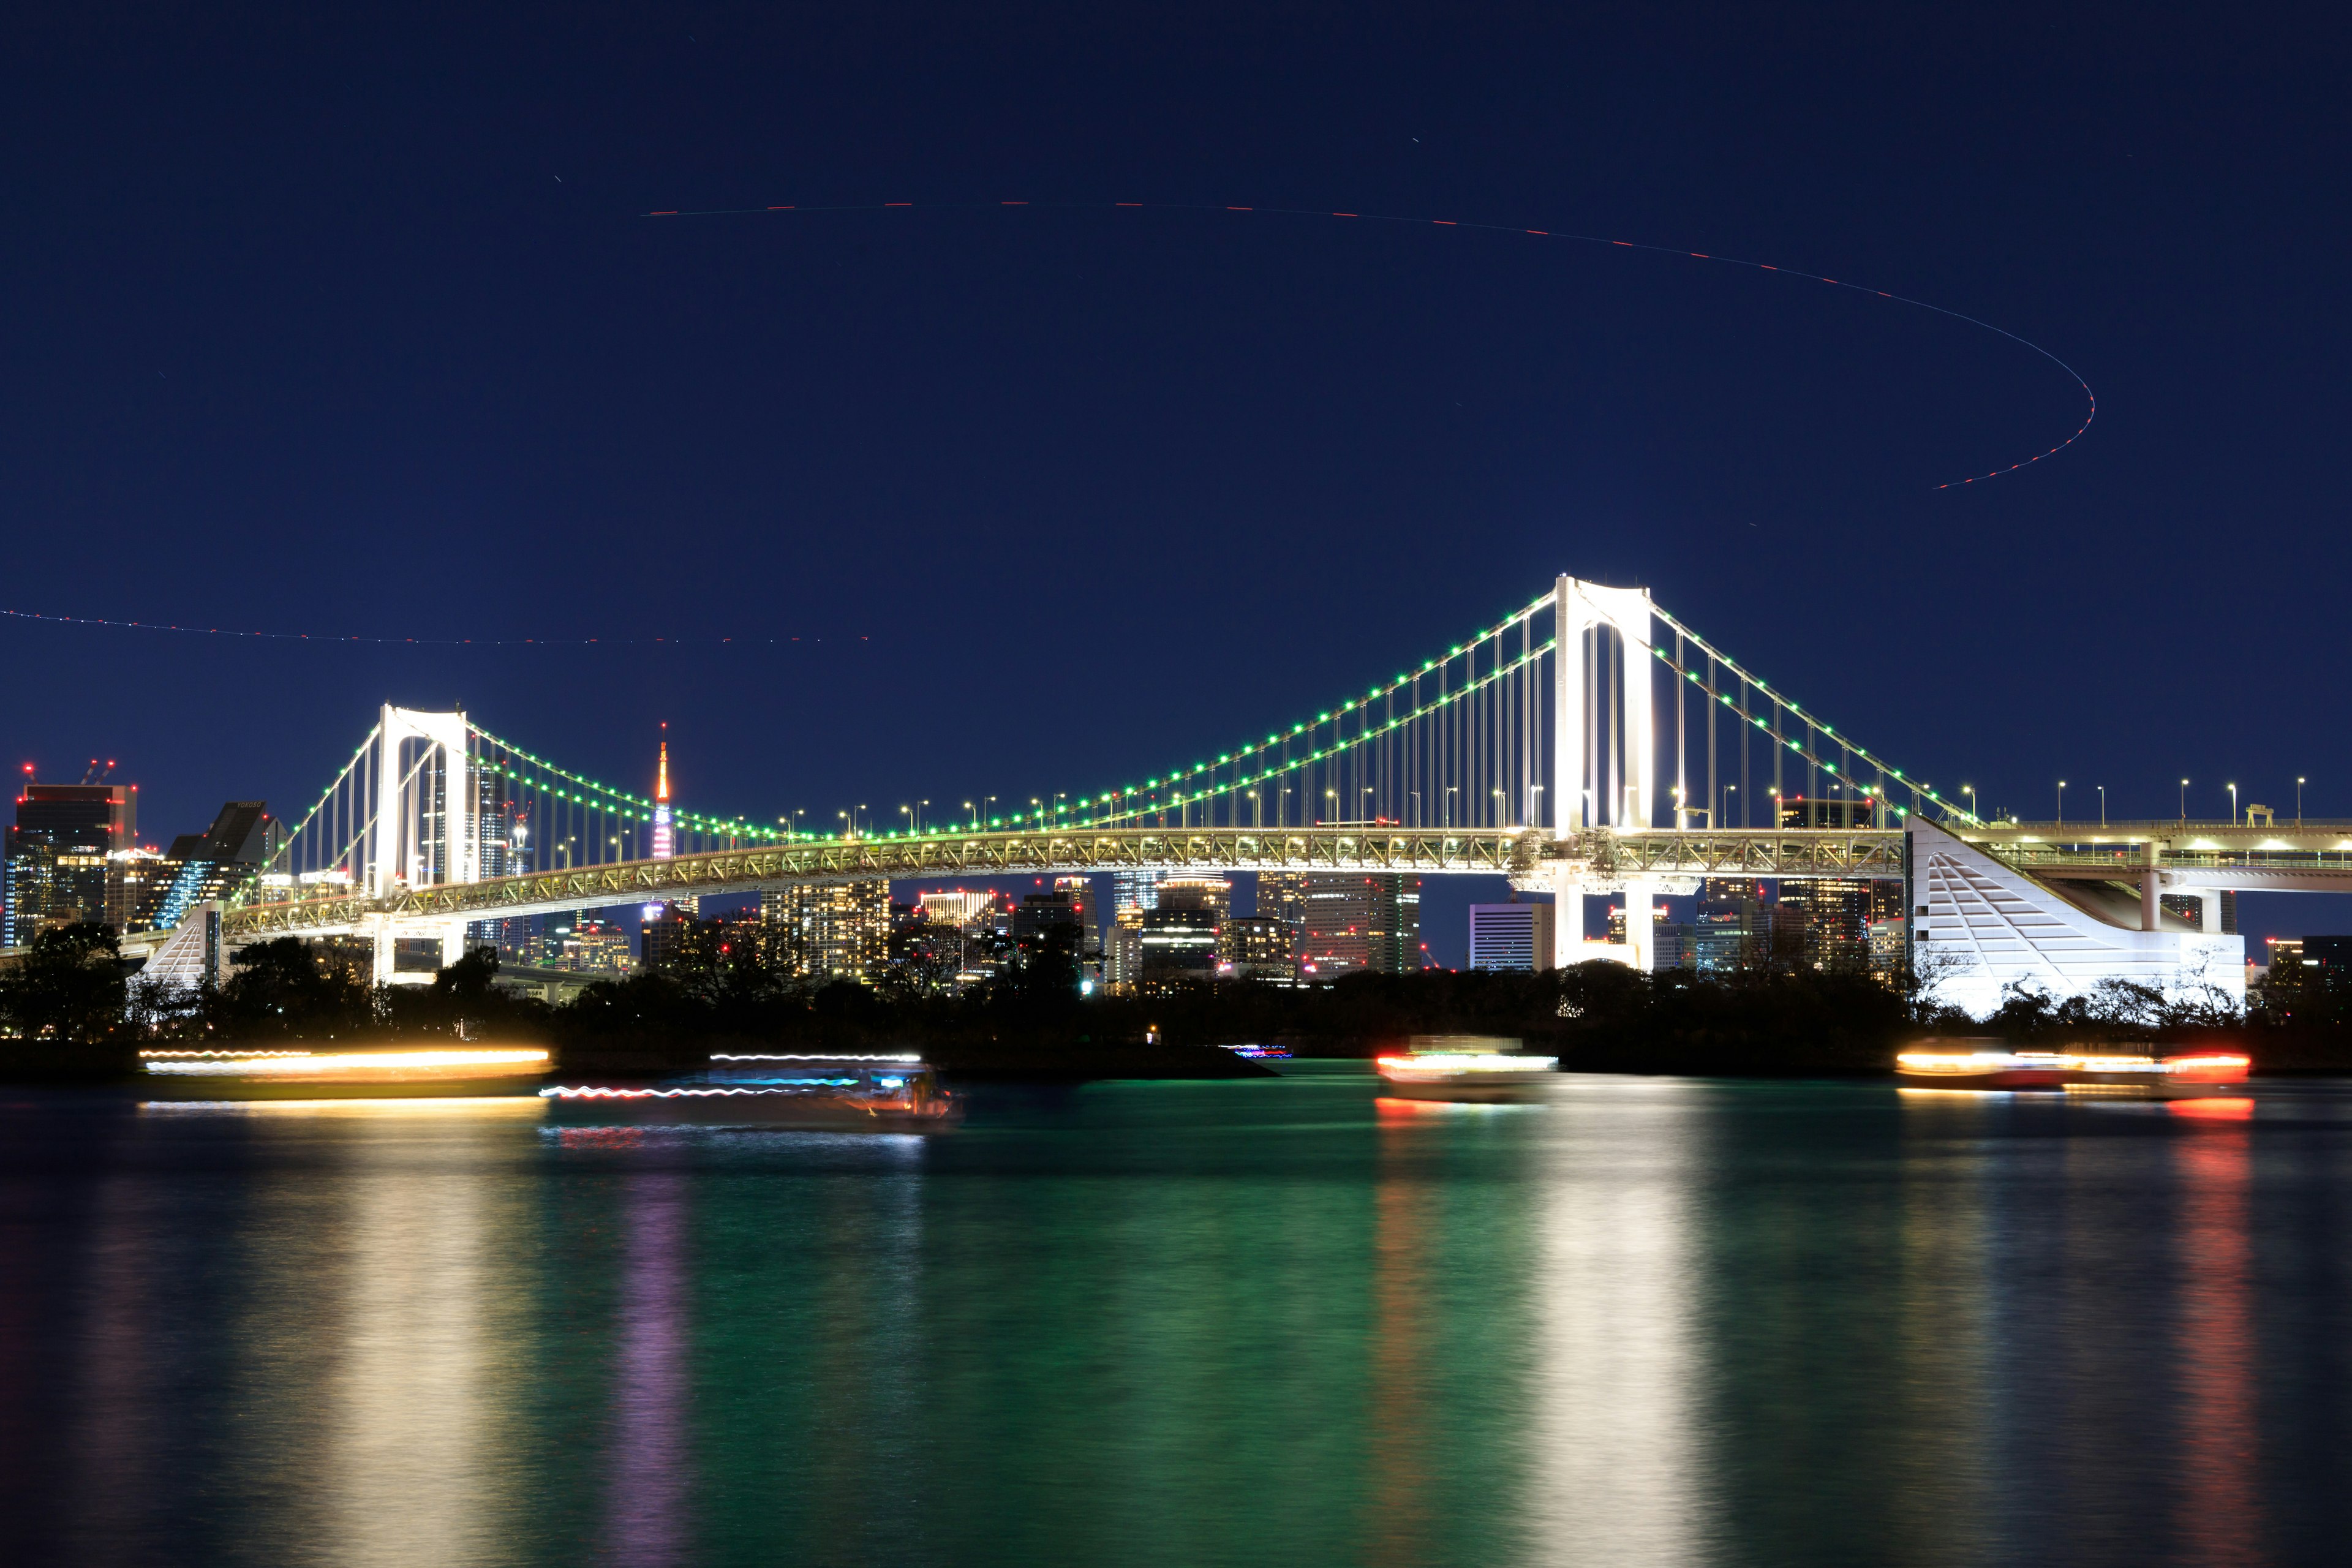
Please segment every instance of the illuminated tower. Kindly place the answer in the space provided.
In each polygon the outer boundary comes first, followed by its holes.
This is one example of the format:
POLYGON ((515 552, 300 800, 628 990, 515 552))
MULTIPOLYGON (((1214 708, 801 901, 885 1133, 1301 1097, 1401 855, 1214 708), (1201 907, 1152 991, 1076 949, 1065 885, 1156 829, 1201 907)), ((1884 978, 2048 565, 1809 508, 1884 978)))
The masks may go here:
POLYGON ((657 779, 653 822, 651 855, 653 858, 663 860, 673 858, 675 854, 675 838, 667 766, 666 721, 661 727, 665 732, 660 746, 657 779))

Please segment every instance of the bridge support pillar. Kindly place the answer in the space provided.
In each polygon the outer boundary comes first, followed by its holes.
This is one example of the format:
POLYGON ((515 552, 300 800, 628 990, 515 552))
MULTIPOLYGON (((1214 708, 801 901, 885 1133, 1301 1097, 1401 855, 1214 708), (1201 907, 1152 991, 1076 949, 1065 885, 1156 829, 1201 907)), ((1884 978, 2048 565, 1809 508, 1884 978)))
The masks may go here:
POLYGON ((2158 847, 2153 840, 2143 846, 2142 857, 2144 868, 2140 877, 2141 907, 2140 911, 2140 928, 2142 931, 2153 932, 2160 930, 2160 875, 2157 868, 2158 847))
POLYGON ((395 969, 396 948, 390 918, 383 915, 369 917, 367 933, 371 943, 372 978, 373 984, 382 985, 392 984, 395 969))
POLYGON ((2200 903, 2199 931, 2203 934, 2221 934, 2222 926, 2221 913, 2222 895, 2219 889, 2200 889, 2197 894, 2200 903))
MULTIPOLYGON (((1555 900, 1553 926, 1553 966, 1559 969, 1598 959, 1646 968, 1651 961, 1647 950, 1638 953, 1631 941, 1622 943, 1586 939, 1586 899, 1603 892, 1607 885, 1597 888, 1575 872, 1556 872, 1552 885, 1555 900)), ((1644 910, 1649 910, 1654 891, 1654 879, 1638 879, 1642 889, 1637 895, 1627 883, 1629 906, 1638 896, 1644 910)), ((1644 923, 1643 931, 1654 932, 1654 925, 1644 923)), ((1629 937, 1634 928, 1629 923, 1629 937)))
POLYGON ((1628 879, 1625 886, 1624 904, 1626 940, 1625 959, 1632 968, 1646 973, 1655 969, 1655 944, 1654 881, 1647 877, 1635 877, 1628 879))

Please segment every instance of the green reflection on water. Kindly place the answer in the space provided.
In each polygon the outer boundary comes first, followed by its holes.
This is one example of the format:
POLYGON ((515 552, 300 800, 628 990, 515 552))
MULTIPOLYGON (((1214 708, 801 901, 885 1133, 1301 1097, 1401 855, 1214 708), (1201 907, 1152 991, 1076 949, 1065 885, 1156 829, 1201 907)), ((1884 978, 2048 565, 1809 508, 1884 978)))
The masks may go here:
POLYGON ((1445 1107, 1379 1100, 1360 1070, 1328 1067, 1279 1082, 1111 1085, 986 1105, 943 1138, 550 1125, 505 1114, 301 1115, 142 1120, 92 1188, 66 1459, 89 1560, 283 1563, 1990 1563, 2032 1541, 2091 1562, 2178 1540, 2213 1558, 2268 1528, 2253 1461, 2257 1337, 2248 1124, 2196 1128, 1852 1087, 1566 1079, 1538 1107, 1445 1107))

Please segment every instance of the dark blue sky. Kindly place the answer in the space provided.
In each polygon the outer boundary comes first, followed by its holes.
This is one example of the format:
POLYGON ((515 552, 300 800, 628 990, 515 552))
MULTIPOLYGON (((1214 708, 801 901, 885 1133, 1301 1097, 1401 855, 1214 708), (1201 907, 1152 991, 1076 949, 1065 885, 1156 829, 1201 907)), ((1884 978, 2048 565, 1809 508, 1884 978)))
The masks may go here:
MULTIPOLYGON (((349 754, 379 701, 466 705, 487 728, 600 777, 642 785, 665 718, 691 805, 754 814, 1106 788, 1323 707, 1535 595, 1556 572, 1653 585, 1663 604, 1909 770, 2032 815, 2062 775, 2124 814, 2171 814, 2183 773, 2210 816, 2241 796, 2352 816, 2337 596, 2345 578, 2347 39, 2295 12, 1851 7, 1788 16, 1643 6, 1620 15, 1274 7, 854 7, 333 16, 311 9, 12 15, 0 104, 0 467, 11 609, 394 637, 737 637, 725 647, 364 650, 0 623, 0 743, 56 778, 106 754, 142 785, 145 837, 199 828, 224 796, 303 802, 349 754), (2063 355, 2099 393, 2098 424, 2058 459, 1964 491, 1933 486, 2038 452, 2074 427, 2081 397, 2053 365, 1990 333, 1875 300, 1707 264, 1454 230, 1108 208, 1117 199, 1390 212, 1620 236, 1862 280, 1991 320, 2063 355), (649 223, 647 208, 886 202, 972 207, 649 223)), ((2343 927, 2329 900, 2268 901, 2250 930, 2343 927)))

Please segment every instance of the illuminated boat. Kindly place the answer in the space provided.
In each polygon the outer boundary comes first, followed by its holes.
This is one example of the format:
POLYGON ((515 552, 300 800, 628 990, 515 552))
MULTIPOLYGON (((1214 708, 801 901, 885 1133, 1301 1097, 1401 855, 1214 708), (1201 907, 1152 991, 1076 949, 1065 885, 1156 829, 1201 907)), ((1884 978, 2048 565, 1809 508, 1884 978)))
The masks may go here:
POLYGON ((1374 1059, 1384 1094, 1409 1099, 1501 1101, 1533 1099, 1556 1076, 1557 1058, 1519 1054, 1517 1040, 1471 1037, 1415 1037, 1406 1053, 1381 1056, 1374 1059))
POLYGON ((566 1121, 723 1126, 764 1126, 788 1129, 927 1132, 949 1130, 961 1120, 961 1100, 939 1084, 935 1070, 913 1054, 860 1055, 714 1055, 712 1068, 649 1085, 552 1085, 539 1090, 552 1112, 566 1121))
POLYGON ((2240 1054, 2212 1051, 2170 1056, 1982 1049, 1922 1049, 1899 1054, 1897 1075, 1911 1084, 1953 1089, 2054 1091, 2090 1096, 2106 1095, 2148 1099, 2179 1099, 2242 1091, 2251 1069, 2251 1058, 2240 1054))
POLYGON ((1286 1060, 1292 1058, 1292 1052, 1286 1047, 1276 1045, 1250 1044, 1233 1044, 1223 1047, 1235 1057, 1250 1060, 1286 1060))
POLYGON ((545 1047, 453 1046, 430 1047, 364 1047, 320 1050, 299 1047, 262 1049, 156 1049, 142 1051, 142 1088, 159 1100, 213 1100, 436 1098, 526 1094, 551 1068, 551 1054, 545 1047))

